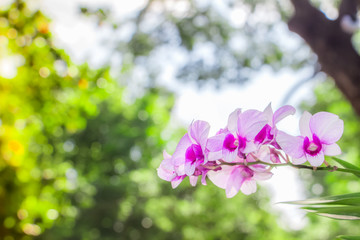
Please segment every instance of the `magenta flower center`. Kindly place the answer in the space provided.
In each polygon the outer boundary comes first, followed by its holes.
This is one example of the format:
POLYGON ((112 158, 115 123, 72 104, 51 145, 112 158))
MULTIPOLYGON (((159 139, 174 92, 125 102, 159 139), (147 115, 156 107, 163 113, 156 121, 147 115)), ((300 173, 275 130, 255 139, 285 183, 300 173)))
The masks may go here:
POLYGON ((243 177, 248 179, 253 177, 254 175, 254 171, 250 169, 251 168, 245 166, 244 168, 242 165, 241 169, 242 168, 241 174, 243 177))
POLYGON ((228 151, 233 151, 237 148, 239 143, 237 139, 231 134, 229 134, 231 133, 227 134, 224 140, 223 145, 224 148, 230 150, 228 151))
POLYGON ((271 141, 274 137, 272 133, 271 135, 271 129, 270 125, 266 124, 256 136, 254 140, 256 141, 254 142, 262 143, 266 140, 271 141))
POLYGON ((187 161, 191 161, 191 163, 193 163, 198 160, 202 160, 204 157, 201 147, 197 144, 193 144, 187 148, 185 155, 185 157, 187 161))
POLYGON ((224 140, 223 144, 223 148, 224 148, 232 152, 233 150, 234 152, 237 148, 241 149, 244 148, 246 144, 246 140, 240 137, 236 138, 235 138, 233 134, 229 133, 230 134, 227 134, 224 140))
POLYGON ((321 150, 322 149, 322 145, 319 138, 314 134, 313 135, 313 139, 310 143, 310 141, 308 137, 305 137, 304 142, 303 148, 306 153, 312 156, 314 156, 318 154, 321 150))

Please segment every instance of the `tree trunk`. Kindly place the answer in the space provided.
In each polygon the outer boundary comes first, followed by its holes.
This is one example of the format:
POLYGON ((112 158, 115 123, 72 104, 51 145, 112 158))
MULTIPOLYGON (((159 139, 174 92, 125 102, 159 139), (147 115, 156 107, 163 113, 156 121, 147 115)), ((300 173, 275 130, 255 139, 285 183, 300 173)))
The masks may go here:
POLYGON ((352 44, 351 40, 352 34, 344 31, 340 24, 343 16, 348 15, 354 18, 357 12, 357 6, 360 1, 354 0, 343 0, 339 8, 339 17, 335 20, 330 20, 319 10, 310 4, 308 0, 291 0, 295 10, 293 17, 289 20, 288 25, 290 30, 300 35, 307 43, 318 57, 318 60, 321 66, 321 70, 333 78, 337 86, 351 103, 356 112, 360 117, 360 57, 352 44))

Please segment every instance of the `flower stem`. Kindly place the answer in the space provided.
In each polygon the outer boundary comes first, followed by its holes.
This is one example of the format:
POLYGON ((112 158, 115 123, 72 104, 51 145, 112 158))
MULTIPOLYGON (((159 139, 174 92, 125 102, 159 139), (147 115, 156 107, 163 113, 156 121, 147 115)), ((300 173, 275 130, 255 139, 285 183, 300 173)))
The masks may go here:
MULTIPOLYGON (((228 165, 232 166, 239 165, 249 166, 259 164, 266 165, 272 167, 278 167, 289 166, 300 169, 305 169, 314 170, 314 168, 313 166, 303 165, 296 165, 289 162, 287 163, 274 164, 260 161, 257 161, 253 162, 248 162, 245 164, 240 162, 234 163, 232 163, 222 162, 221 165, 228 165)), ((360 171, 358 170, 345 168, 341 168, 336 166, 327 165, 329 166, 323 167, 318 167, 317 166, 316 171, 329 171, 331 172, 336 171, 350 173, 357 175, 360 175, 360 171)))

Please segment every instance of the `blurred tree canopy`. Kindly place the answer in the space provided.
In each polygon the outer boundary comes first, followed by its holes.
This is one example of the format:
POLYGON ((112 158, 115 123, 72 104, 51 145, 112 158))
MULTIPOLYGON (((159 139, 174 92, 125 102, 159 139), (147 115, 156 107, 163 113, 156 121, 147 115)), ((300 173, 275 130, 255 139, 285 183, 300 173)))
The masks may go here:
MULTIPOLYGON (((183 81, 195 81, 201 85, 209 80, 219 85, 231 82, 243 82, 263 66, 268 65, 277 71, 285 66, 297 69, 315 65, 316 59, 307 46, 301 44, 294 38, 295 44, 287 44, 282 41, 283 32, 278 29, 286 26, 273 24, 288 17, 290 7, 284 1, 229 1, 229 8, 245 11, 250 21, 238 20, 236 11, 233 22, 227 20, 228 16, 211 4, 202 5, 196 1, 172 1, 171 5, 152 0, 136 15, 119 23, 112 19, 110 10, 82 7, 81 12, 86 15, 97 15, 100 28, 104 24, 111 24, 115 31, 122 31, 127 27, 130 31, 115 41, 113 54, 121 56, 123 68, 119 70, 120 86, 110 73, 110 68, 90 69, 87 64, 75 65, 66 53, 54 46, 48 20, 40 11, 30 10, 24 1, 16 1, 0 12, 0 61, 8 63, 7 72, 0 73, 0 237, 6 240, 28 239, 232 239, 324 239, 356 231, 356 227, 312 218, 313 225, 297 232, 282 229, 277 222, 276 214, 271 210, 266 192, 262 189, 255 195, 226 199, 222 190, 212 186, 192 188, 185 181, 176 191, 157 177, 155 169, 160 163, 162 150, 173 138, 177 139, 184 133, 183 129, 163 130, 169 120, 174 98, 170 92, 157 86, 157 78, 162 70, 159 66, 168 67, 166 59, 177 64, 176 76, 183 81), (125 86, 133 81, 133 73, 144 68, 147 72, 142 97, 133 98, 125 86), (323 226, 324 221, 332 226, 331 231, 323 226), (265 13, 272 18, 255 18, 265 13), (159 54, 170 49, 174 52, 163 55, 159 54)), ((347 183, 356 188, 358 185, 350 180, 340 182, 327 190, 330 194, 341 193, 347 183)), ((319 93, 318 102, 331 107, 329 100, 319 93)), ((338 101, 338 110, 351 109, 344 101, 338 101)), ((334 181, 330 176, 319 180, 323 186, 334 181)), ((351 144, 353 132, 348 132, 346 143, 351 144)), ((356 120, 352 120, 353 131, 357 129, 356 120)), ((349 152, 355 157, 354 148, 349 148, 349 152)))
POLYGON ((267 66, 276 71, 286 68, 297 70, 314 65, 316 61, 315 57, 310 51, 307 45, 301 43, 299 38, 287 31, 285 22, 280 21, 288 19, 292 14, 290 2, 281 0, 261 1, 248 1, 228 0, 219 2, 207 1, 185 0, 178 1, 170 0, 149 0, 139 11, 133 14, 119 17, 116 12, 105 6, 101 8, 95 8, 84 4, 79 11, 86 16, 97 18, 99 27, 109 26, 113 27, 114 37, 108 41, 107 45, 113 48, 112 55, 121 55, 123 68, 133 64, 132 69, 123 81, 128 83, 134 81, 135 77, 131 75, 140 69, 146 72, 147 83, 151 85, 158 83, 161 73, 168 70, 170 62, 170 68, 175 66, 174 74, 177 79, 183 82, 194 82, 200 86, 209 83, 219 87, 229 83, 243 83, 252 77, 262 68, 267 66))
MULTIPOLYGON (((360 2, 356 0, 329 1, 313 0, 273 0, 267 1, 227 0, 223 1, 177 0, 149 0, 139 12, 120 19, 109 9, 105 7, 99 9, 83 6, 80 11, 86 15, 96 16, 100 27, 107 24, 113 27, 115 36, 108 44, 114 48, 113 54, 122 54, 123 67, 133 64, 134 73, 142 70, 146 72, 147 84, 151 85, 157 82, 163 71, 169 71, 169 63, 175 64, 174 76, 182 82, 192 81, 201 86, 209 82, 220 88, 227 83, 242 83, 254 76, 263 67, 271 67, 274 71, 289 68, 296 72, 305 68, 313 68, 313 78, 318 72, 323 71, 334 79, 337 86, 351 103, 356 112, 360 115, 360 67, 358 19, 357 15, 360 2), (292 34, 287 28, 299 35, 292 34)), ((124 82, 131 82, 137 78, 126 75, 124 82)))
POLYGON ((18 1, 0 14, 0 24, 1 60, 15 66, 15 76, 1 77, 0 82, 1 96, 0 111, 1 127, 0 144, 1 160, 0 164, 1 172, 1 184, 0 199, 2 207, 0 217, 1 221, 0 234, 3 239, 21 239, 21 236, 38 236, 47 228, 51 227, 56 219, 76 215, 77 209, 72 205, 68 195, 75 192, 79 189, 84 189, 89 185, 87 181, 80 181, 81 177, 77 178, 77 172, 74 168, 74 163, 65 157, 66 152, 76 151, 70 137, 87 126, 87 119, 96 116, 99 111, 99 103, 104 101, 113 91, 119 91, 118 87, 110 77, 108 69, 90 70, 87 65, 75 66, 64 52, 55 48, 52 43, 48 19, 39 11, 31 12, 22 1, 18 1))

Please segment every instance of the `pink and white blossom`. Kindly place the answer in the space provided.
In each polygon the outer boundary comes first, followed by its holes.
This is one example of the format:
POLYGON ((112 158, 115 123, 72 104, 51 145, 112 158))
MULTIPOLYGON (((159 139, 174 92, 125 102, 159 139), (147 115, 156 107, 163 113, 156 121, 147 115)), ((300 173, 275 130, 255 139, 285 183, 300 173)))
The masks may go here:
POLYGON ((182 138, 177 146, 175 151, 173 155, 173 159, 175 167, 175 170, 178 175, 186 175, 190 176, 194 174, 196 168, 203 164, 207 163, 207 157, 205 153, 207 138, 210 130, 210 126, 207 122, 203 121, 194 121, 190 126, 188 132, 182 138))
POLYGON ((312 115, 308 112, 304 112, 300 120, 300 130, 301 136, 292 136, 284 132, 279 132, 276 140, 285 153, 292 157, 292 162, 295 164, 302 164, 308 161, 312 166, 317 167, 321 165, 324 161, 324 155, 333 156, 341 154, 341 149, 336 143, 342 136, 344 128, 344 123, 337 115, 326 112, 320 112, 312 115))
POLYGON ((268 121, 268 122, 261 130, 256 136, 254 140, 258 143, 271 143, 276 147, 278 146, 277 145, 275 141, 277 132, 276 124, 286 117, 290 115, 294 115, 296 111, 295 108, 289 105, 282 106, 282 107, 275 111, 275 114, 273 111, 270 103, 265 109, 263 112, 268 121))
POLYGON ((267 124, 267 120, 265 116, 262 112, 255 110, 248 110, 242 113, 240 109, 237 109, 229 116, 227 128, 219 134, 211 138, 209 138, 207 148, 209 151, 209 159, 214 160, 222 159, 226 162, 230 162, 234 161, 238 157, 243 157, 240 155, 249 153, 256 150, 257 146, 254 142, 255 137, 263 127, 267 124))
POLYGON ((158 176, 163 180, 171 182, 172 187, 175 188, 181 183, 186 176, 187 175, 184 175, 178 176, 176 172, 175 171, 174 164, 172 158, 171 154, 170 156, 165 150, 163 153, 163 155, 164 159, 157 170, 158 176))
POLYGON ((342 135, 344 127, 344 123, 337 115, 326 112, 320 112, 313 115, 305 111, 300 120, 300 136, 292 136, 277 129, 277 123, 286 117, 295 113, 295 109, 291 106, 284 106, 273 112, 270 103, 263 112, 251 109, 243 112, 238 108, 228 116, 228 122, 225 128, 218 131, 215 136, 209 137, 210 125, 204 121, 194 121, 190 126, 187 133, 180 140, 172 157, 164 151, 164 158, 157 170, 160 178, 170 182, 174 189, 188 176, 192 186, 196 185, 199 177, 201 177, 201 183, 206 185, 206 176, 217 186, 224 189, 228 198, 233 197, 240 191, 247 195, 255 192, 257 188, 257 181, 270 179, 273 174, 271 171, 273 167, 288 165, 289 161, 295 164, 302 164, 308 161, 312 166, 317 167, 324 163, 324 155, 333 156, 341 153, 340 147, 336 143, 342 135))
MULTIPOLYGON (((248 166, 242 165, 236 165, 232 166, 226 165, 222 166, 222 170, 220 171, 208 173, 209 179, 217 186, 226 190, 226 197, 230 198, 234 197, 239 191, 247 195, 254 193, 257 189, 256 181, 261 180, 266 180, 271 178, 272 174, 270 171, 270 169, 260 164, 248 166)), ((242 159, 237 161, 243 161, 242 159)))

